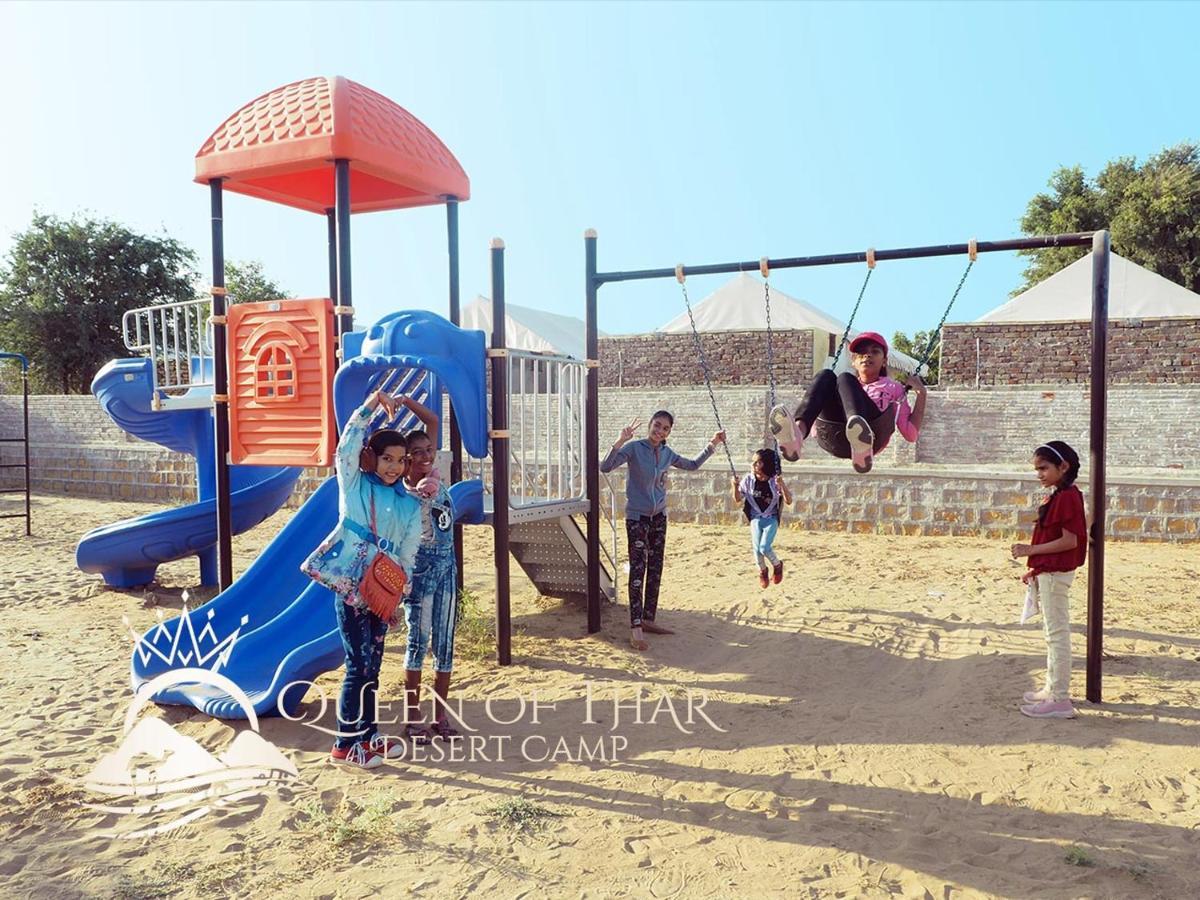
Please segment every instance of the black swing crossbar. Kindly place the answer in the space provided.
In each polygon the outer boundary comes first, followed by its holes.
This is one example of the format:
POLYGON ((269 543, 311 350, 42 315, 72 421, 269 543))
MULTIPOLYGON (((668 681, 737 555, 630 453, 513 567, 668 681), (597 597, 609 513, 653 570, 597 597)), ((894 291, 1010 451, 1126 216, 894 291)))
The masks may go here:
MULTIPOLYGON (((993 241, 975 241, 976 252, 1006 252, 1057 247, 1091 246, 1095 232, 1075 233, 993 241)), ((879 261, 963 255, 970 251, 970 243, 960 243, 874 251, 874 260, 879 261)), ((803 257, 767 259, 766 264, 770 269, 813 267, 867 262, 867 251, 803 257)), ((597 286, 606 283, 676 277, 676 267, 669 268, 608 272, 596 272, 593 278, 597 286)), ((762 260, 682 267, 685 276, 691 276, 759 271, 762 260)))

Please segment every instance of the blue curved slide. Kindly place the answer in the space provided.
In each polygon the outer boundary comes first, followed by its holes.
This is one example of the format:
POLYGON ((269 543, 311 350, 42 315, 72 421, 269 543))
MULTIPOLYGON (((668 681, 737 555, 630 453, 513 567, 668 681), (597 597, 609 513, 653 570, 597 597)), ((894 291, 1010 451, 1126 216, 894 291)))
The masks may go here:
MULTIPOLYGON (((210 408, 156 411, 152 410, 153 374, 149 358, 115 360, 106 365, 94 378, 91 390, 107 414, 126 432, 176 451, 196 456, 199 502, 138 517, 98 528, 84 535, 77 546, 76 561, 81 571, 102 575, 107 584, 125 589, 152 582, 158 564, 195 555, 201 557, 201 583, 209 586, 217 582, 215 550, 216 534, 213 416, 210 408)), ((235 535, 253 528, 286 503, 302 470, 297 467, 263 467, 235 466, 230 468, 232 530, 235 535)))
MULTIPOLYGON (((332 477, 315 492, 247 570, 228 590, 184 616, 163 622, 146 633, 135 648, 130 665, 134 689, 167 672, 190 667, 215 668, 248 695, 256 715, 294 715, 312 681, 323 672, 340 667, 345 660, 331 591, 305 577, 299 566, 338 521, 338 486, 332 477)), ((391 313, 365 334, 347 334, 343 347, 361 354, 340 367, 334 382, 335 403, 341 425, 375 386, 397 371, 419 369, 430 374, 435 395, 445 388, 459 416, 464 445, 477 456, 486 451, 487 431, 484 385, 484 341, 482 332, 462 331, 431 312, 391 313)), ((189 705, 218 718, 246 718, 246 712, 235 698, 217 689, 193 682, 170 686, 154 696, 158 703, 189 705)), ((457 521, 473 524, 483 520, 483 493, 480 481, 467 481, 450 487, 457 521)))

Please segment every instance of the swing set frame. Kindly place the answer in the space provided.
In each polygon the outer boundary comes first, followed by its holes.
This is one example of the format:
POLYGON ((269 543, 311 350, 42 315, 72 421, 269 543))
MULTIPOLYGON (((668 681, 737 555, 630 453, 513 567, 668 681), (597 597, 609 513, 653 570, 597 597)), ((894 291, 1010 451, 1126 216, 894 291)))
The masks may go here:
POLYGON ((1091 525, 1089 534, 1086 675, 1086 699, 1094 704, 1102 702, 1102 674, 1105 502, 1106 492, 1107 344, 1111 239, 1107 230, 1010 239, 868 251, 626 271, 599 271, 597 264, 597 232, 591 228, 584 234, 586 307, 585 320, 586 354, 588 361, 585 426, 587 496, 586 533, 588 564, 588 632, 600 631, 600 563, 599 449, 598 292, 604 284, 703 275, 824 266, 960 255, 1064 247, 1090 247, 1093 255, 1091 340, 1089 464, 1091 525))

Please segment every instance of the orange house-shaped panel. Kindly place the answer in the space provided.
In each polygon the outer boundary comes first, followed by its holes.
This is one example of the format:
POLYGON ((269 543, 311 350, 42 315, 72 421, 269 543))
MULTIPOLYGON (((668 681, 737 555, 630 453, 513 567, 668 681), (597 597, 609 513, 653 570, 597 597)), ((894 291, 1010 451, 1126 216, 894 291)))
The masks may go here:
POLYGON ((332 394, 334 327, 331 299, 307 299, 235 304, 228 309, 230 456, 232 464, 307 466, 327 466, 333 463, 337 436, 332 394))

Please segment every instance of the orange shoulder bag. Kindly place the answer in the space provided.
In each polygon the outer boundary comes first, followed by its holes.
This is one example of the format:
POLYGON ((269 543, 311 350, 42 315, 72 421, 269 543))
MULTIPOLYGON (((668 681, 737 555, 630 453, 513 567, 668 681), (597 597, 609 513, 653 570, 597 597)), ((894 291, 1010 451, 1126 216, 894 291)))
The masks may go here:
POLYGON ((366 571, 359 585, 359 591, 371 612, 387 623, 394 615, 402 597, 407 578, 403 568, 388 556, 382 545, 391 545, 386 539, 379 538, 376 528, 375 506, 374 495, 372 491, 371 502, 371 529, 378 551, 366 571))

